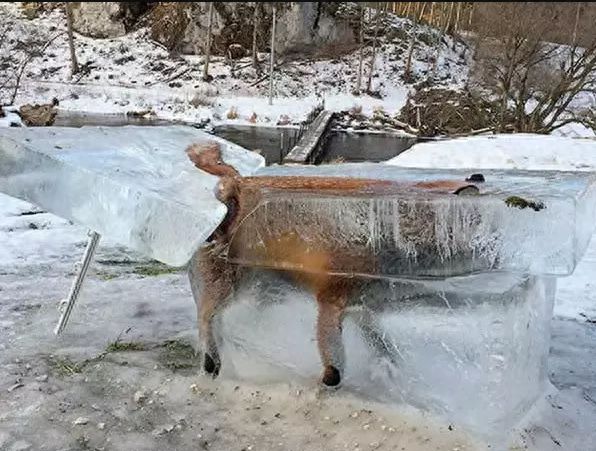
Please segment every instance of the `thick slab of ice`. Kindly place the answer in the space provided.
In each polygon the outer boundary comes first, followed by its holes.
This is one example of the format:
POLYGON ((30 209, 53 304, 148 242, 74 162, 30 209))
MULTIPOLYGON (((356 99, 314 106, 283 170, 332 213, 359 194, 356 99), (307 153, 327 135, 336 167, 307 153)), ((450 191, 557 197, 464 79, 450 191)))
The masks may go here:
POLYGON ((243 222, 232 242, 229 255, 232 260, 248 265, 308 271, 321 270, 334 274, 380 277, 443 277, 495 270, 559 276, 570 274, 585 251, 594 228, 596 209, 596 180, 595 175, 544 171, 482 171, 487 182, 476 184, 481 193, 475 196, 458 196, 447 190, 435 190, 432 182, 453 181, 464 183, 470 172, 454 170, 407 169, 381 164, 341 164, 315 167, 311 166, 270 167, 259 170, 257 175, 300 175, 368 178, 392 181, 394 185, 382 191, 351 193, 318 193, 282 190, 264 190, 260 205, 243 222), (524 208, 518 208, 524 201, 535 202, 524 208), (324 262, 314 267, 313 262, 324 262))
MULTIPOLYGON (((555 279, 507 273, 494 273, 427 281, 403 280, 378 280, 365 282, 351 294, 343 330, 343 341, 346 352, 344 387, 371 398, 394 404, 406 403, 441 417, 497 444, 504 443, 509 432, 523 417, 548 384, 547 362, 550 338, 550 322, 555 289, 555 279)), ((233 302, 222 312, 220 334, 224 375, 261 382, 313 381, 320 376, 321 366, 314 334, 317 312, 315 298, 278 274, 264 270, 253 270, 244 280, 233 302)))
POLYGON ((42 128, 12 128, 0 130, 0 191, 35 204, 53 213, 90 228, 150 257, 175 266, 183 265, 222 221, 226 213, 226 206, 215 199, 214 190, 218 179, 194 167, 185 154, 186 147, 192 143, 215 139, 221 144, 224 160, 233 165, 244 175, 250 174, 265 163, 262 157, 241 147, 193 128, 180 126, 154 127, 127 126, 122 127, 42 128))

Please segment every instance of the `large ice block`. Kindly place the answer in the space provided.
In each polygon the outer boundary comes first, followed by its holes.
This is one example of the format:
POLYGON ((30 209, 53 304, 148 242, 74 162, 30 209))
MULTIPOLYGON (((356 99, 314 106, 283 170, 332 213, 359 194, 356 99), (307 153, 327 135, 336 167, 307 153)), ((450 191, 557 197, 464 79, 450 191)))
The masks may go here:
POLYGON ((225 161, 233 165, 244 175, 250 174, 265 163, 260 155, 194 128, 181 126, 151 127, 128 126, 124 127, 41 128, 0 129, 0 191, 36 204, 53 213, 93 229, 124 245, 165 263, 177 266, 185 264, 196 250, 217 227, 226 214, 226 206, 216 200, 214 193, 217 178, 195 168, 188 159, 184 151, 189 144, 212 139, 220 143, 225 161))
POLYGON ((485 183, 476 183, 480 194, 471 196, 458 196, 439 187, 450 181, 462 183, 471 175, 468 171, 399 168, 380 164, 341 164, 315 167, 311 166, 270 167, 259 170, 257 175, 300 175, 368 178, 393 182, 378 189, 360 191, 316 192, 267 189, 262 191, 260 204, 243 222, 233 239, 229 251, 229 259, 246 265, 371 277, 444 277, 496 270, 543 275, 569 275, 585 251, 595 225, 596 179, 592 173, 483 170, 485 183), (313 259, 324 260, 322 265, 311 265, 313 259))
MULTIPOLYGON (((346 351, 346 363, 343 387, 369 398, 396 405, 408 404, 440 417, 491 442, 494 449, 501 449, 512 427, 518 423, 547 386, 547 360, 550 336, 549 329, 556 279, 503 273, 486 273, 477 275, 429 281, 403 280, 369 280, 351 295, 343 330, 343 340, 346 351)), ((224 376, 238 377, 260 383, 316 381, 322 371, 313 329, 317 315, 315 298, 275 272, 257 269, 247 275, 235 299, 221 315, 219 326, 224 376)))

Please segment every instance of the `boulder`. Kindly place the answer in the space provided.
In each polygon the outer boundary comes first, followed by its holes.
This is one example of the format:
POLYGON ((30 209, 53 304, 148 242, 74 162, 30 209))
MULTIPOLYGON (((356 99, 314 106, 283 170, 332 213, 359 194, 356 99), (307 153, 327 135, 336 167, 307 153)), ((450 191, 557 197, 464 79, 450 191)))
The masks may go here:
MULTIPOLYGON (((354 31, 348 20, 338 13, 338 2, 289 2, 278 4, 276 31, 276 52, 282 54, 296 51, 307 52, 321 46, 355 42, 354 31)), ((155 6, 149 15, 149 22, 152 38, 172 50, 176 50, 186 53, 202 54, 207 44, 208 14, 208 3, 168 2, 155 6)), ((212 54, 229 56, 230 46, 237 50, 243 49, 248 54, 252 48, 254 10, 255 4, 251 2, 215 2, 212 26, 212 54)), ((272 8, 269 3, 257 3, 258 12, 257 43, 259 51, 268 51, 270 47, 272 8)), ((233 58, 240 53, 235 51, 233 58)))
POLYGON ((145 13, 149 8, 149 2, 72 2, 73 24, 73 28, 78 32, 84 35, 99 38, 111 38, 121 36, 132 29, 141 15, 145 13))

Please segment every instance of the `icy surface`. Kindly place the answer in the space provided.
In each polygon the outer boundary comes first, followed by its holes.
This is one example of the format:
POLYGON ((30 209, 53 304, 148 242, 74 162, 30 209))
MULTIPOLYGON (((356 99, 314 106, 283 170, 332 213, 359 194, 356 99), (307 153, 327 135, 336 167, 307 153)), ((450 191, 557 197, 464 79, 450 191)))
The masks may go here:
POLYGON ((380 277, 421 276, 451 276, 491 270, 507 270, 534 274, 569 275, 584 252, 594 227, 596 188, 594 175, 550 172, 484 171, 486 182, 477 184, 480 196, 457 196, 443 187, 436 188, 430 183, 448 181, 465 186, 469 171, 453 170, 403 169, 381 164, 342 164, 315 167, 277 166, 260 169, 258 175, 298 175, 372 178, 394 182, 390 186, 349 194, 345 192, 308 193, 271 190, 263 193, 260 206, 244 220, 230 247, 230 259, 246 264, 288 269, 317 270, 304 265, 304 256, 309 264, 315 259, 325 259, 323 266, 329 273, 380 277), (534 202, 540 209, 511 207, 505 202, 513 196, 534 202))
MULTIPOLYGON (((442 281, 377 281, 365 283, 351 295, 343 333, 346 355, 345 386, 379 400, 408 404, 444 418, 454 424, 497 442, 503 441, 511 427, 518 423, 537 398, 544 392, 547 382, 546 360, 548 355, 550 334, 549 328, 555 286, 554 279, 517 276, 503 273, 452 278, 442 281)), ((269 272, 256 270, 244 282, 237 300, 222 315, 221 339, 224 351, 224 368, 231 376, 263 382, 317 379, 321 366, 314 339, 314 326, 317 314, 314 298, 269 272)))
POLYGON ((31 202, 56 214, 90 228, 150 257, 175 266, 183 265, 202 242, 213 232, 225 215, 227 207, 216 200, 214 194, 217 178, 196 169, 188 159, 184 151, 189 144, 206 140, 218 140, 222 146, 224 159, 246 176, 264 163, 262 157, 238 146, 189 127, 131 127, 38 128, 4 129, 0 132, 0 191, 31 202))
MULTIPOLYGON (((417 144, 407 151, 394 158, 386 163, 398 166, 425 168, 482 168, 536 170, 540 171, 552 169, 561 171, 592 172, 596 171, 596 140, 555 138, 551 136, 515 134, 477 137, 430 143, 417 144)), ((558 281, 557 302, 554 315, 585 321, 593 321, 596 317, 596 290, 594 290, 594 269, 596 265, 596 239, 592 237, 587 252, 571 277, 562 278, 558 281)))

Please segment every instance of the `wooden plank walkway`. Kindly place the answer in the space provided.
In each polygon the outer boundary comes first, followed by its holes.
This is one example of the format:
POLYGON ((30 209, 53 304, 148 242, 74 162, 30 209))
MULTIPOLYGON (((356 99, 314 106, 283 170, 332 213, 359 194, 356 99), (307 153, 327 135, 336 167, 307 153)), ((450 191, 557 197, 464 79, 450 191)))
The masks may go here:
POLYGON ((283 163, 288 163, 307 164, 315 161, 322 149, 322 142, 325 135, 328 131, 333 115, 332 111, 323 110, 314 120, 297 144, 293 147, 283 160, 283 163))

